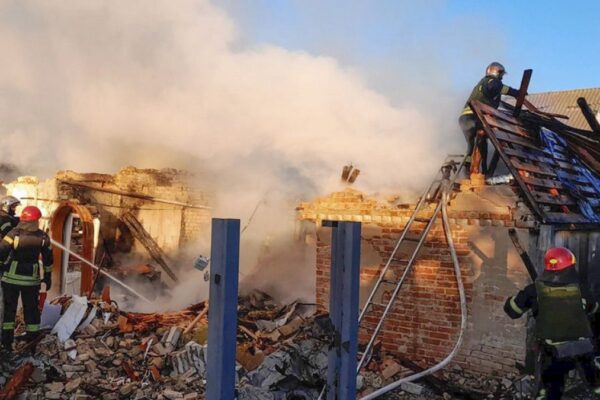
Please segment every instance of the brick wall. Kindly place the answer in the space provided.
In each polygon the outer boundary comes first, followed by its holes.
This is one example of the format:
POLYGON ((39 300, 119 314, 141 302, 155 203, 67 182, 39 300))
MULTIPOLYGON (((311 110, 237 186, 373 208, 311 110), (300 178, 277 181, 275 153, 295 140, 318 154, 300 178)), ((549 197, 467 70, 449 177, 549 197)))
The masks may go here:
MULTIPOLYGON (((525 336, 524 321, 513 321, 504 315, 502 308, 506 297, 513 294, 527 282, 526 272, 508 241, 507 229, 514 226, 509 206, 504 213, 497 212, 454 210, 451 205, 449 212, 455 246, 459 259, 468 301, 469 322, 464 343, 454 362, 474 373, 494 375, 514 372, 515 361, 523 362, 525 348, 525 336)), ((383 328, 380 338, 386 351, 402 354, 425 367, 440 361, 451 351, 458 335, 460 324, 459 296, 450 254, 440 220, 432 230, 383 328)), ((363 221, 361 269, 361 305, 365 300, 381 269, 387 260, 411 213, 410 208, 399 208, 366 196, 353 190, 345 190, 299 206, 299 219, 315 221, 319 227, 321 221, 327 219, 357 221, 363 221)), ((316 297, 320 308, 326 309, 329 301, 330 231, 326 228, 317 228, 316 297)), ((368 330, 373 328, 384 307, 374 306, 366 317, 359 335, 361 342, 368 340, 368 330)), ((399 278, 413 245, 402 246, 391 267, 391 273, 399 278)), ((386 300, 391 294, 392 287, 380 293, 379 299, 386 300)))

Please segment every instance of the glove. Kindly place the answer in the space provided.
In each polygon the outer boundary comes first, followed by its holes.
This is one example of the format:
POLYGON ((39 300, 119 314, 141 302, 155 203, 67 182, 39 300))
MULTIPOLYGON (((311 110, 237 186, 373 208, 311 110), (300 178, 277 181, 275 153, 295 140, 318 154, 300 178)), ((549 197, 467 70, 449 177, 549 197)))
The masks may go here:
POLYGON ((52 286, 52 274, 51 272, 48 272, 44 273, 43 283, 45 283, 47 292, 50 291, 50 290, 52 286))

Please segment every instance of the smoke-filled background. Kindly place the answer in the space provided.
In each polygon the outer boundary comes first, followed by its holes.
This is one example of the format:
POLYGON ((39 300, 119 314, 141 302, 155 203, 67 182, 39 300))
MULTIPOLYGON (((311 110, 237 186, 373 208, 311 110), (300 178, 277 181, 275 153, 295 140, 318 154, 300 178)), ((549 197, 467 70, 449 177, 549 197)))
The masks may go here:
MULTIPOLYGON (((439 26, 429 26, 425 17, 443 6, 444 2, 399 2, 390 10, 372 12, 369 6, 350 2, 341 7, 309 1, 295 4, 297 12, 313 23, 308 31, 296 33, 309 39, 305 44, 285 47, 254 34, 265 22, 250 2, 225 2, 218 6, 205 0, 151 1, 0 1, 0 138, 0 161, 13 172, 49 178, 59 169, 102 172, 113 172, 124 166, 186 168, 216 192, 215 216, 241 218, 244 227, 256 208, 256 212, 243 236, 242 267, 246 275, 260 270, 263 260, 277 260, 257 282, 289 296, 309 297, 314 273, 290 247, 295 204, 340 188, 339 177, 343 165, 351 162, 362 170, 356 187, 370 193, 410 193, 422 187, 439 165, 445 153, 462 151, 465 143, 455 121, 472 83, 457 90, 451 74, 467 63, 475 81, 487 62, 502 56, 503 42, 493 27, 477 35, 485 20, 470 25, 457 18, 439 26), (376 44, 378 39, 360 36, 383 16, 396 29, 387 40, 395 41, 388 52, 365 54, 361 49, 370 39, 376 44)), ((173 292, 190 294, 188 288, 173 292)))

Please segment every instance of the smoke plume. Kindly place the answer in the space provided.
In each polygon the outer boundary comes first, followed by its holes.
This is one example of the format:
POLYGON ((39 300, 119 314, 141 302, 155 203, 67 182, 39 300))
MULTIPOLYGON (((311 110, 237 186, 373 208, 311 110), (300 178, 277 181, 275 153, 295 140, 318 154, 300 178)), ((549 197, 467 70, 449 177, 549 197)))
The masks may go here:
MULTIPOLYGON (((399 77, 389 86, 410 88, 403 101, 394 103, 371 88, 362 72, 332 58, 268 44, 236 46, 244 41, 230 16, 206 0, 159 1, 154 2, 105 0, 78 2, 6 0, 0 2, 0 49, 4 59, 0 74, 0 159, 31 175, 50 176, 58 169, 111 172, 123 166, 185 168, 208 180, 217 194, 215 216, 241 218, 244 227, 255 208, 260 206, 243 236, 242 258, 243 270, 260 269, 259 254, 266 241, 285 242, 280 235, 290 235, 295 202, 340 189, 339 176, 342 166, 351 162, 362 170, 357 187, 369 192, 410 192, 423 186, 436 169, 443 154, 463 148, 453 113, 460 108, 457 99, 442 95, 438 113, 411 98, 418 90, 410 76, 399 77)), ((312 269, 283 258, 280 285, 299 287, 293 279, 313 279, 312 269), (286 267, 295 271, 290 280, 286 267)), ((426 88, 434 97, 436 88, 426 88)))

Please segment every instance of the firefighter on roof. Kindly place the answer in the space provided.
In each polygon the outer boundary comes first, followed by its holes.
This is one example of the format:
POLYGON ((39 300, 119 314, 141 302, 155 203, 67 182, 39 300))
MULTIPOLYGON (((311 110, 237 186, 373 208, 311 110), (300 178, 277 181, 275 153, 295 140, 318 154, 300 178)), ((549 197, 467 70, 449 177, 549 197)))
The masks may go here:
POLYGON ((23 209, 19 223, 16 227, 6 234, 0 243, 0 261, 3 261, 3 272, 1 283, 4 294, 4 320, 2 326, 2 344, 5 351, 11 351, 14 338, 15 318, 20 296, 23 306, 26 329, 26 340, 32 340, 37 337, 40 325, 40 312, 38 306, 38 300, 41 282, 45 283, 47 291, 51 288, 51 279, 53 259, 49 236, 39 229, 39 221, 42 212, 35 206, 28 206, 23 209), (43 280, 40 279, 43 270, 43 280))
POLYGON ((519 92, 515 89, 503 84, 502 79, 506 72, 504 66, 497 62, 492 62, 486 69, 486 75, 477 84, 473 89, 459 118, 459 124, 468 144, 467 153, 467 169, 470 169, 471 159, 476 143, 481 155, 481 168, 474 166, 474 169, 485 175, 487 174, 487 141, 485 137, 481 137, 477 141, 478 131, 483 129, 481 123, 470 106, 470 102, 475 101, 479 101, 494 108, 498 108, 501 100, 501 95, 508 95, 513 97, 517 97, 519 92))
POLYGON ((19 218, 15 216, 16 212, 16 208, 20 205, 20 201, 15 197, 11 196, 7 196, 0 200, 0 240, 11 230, 16 227, 19 221, 19 218))
POLYGON ((545 399, 552 400, 561 399, 565 385, 565 379, 568 373, 579 365, 584 376, 596 394, 600 394, 600 383, 597 370, 594 366, 594 347, 592 341, 593 336, 588 316, 598 311, 598 303, 586 300, 581 293, 578 274, 575 266, 576 262, 574 254, 566 248, 557 247, 548 249, 544 258, 545 269, 538 279, 516 295, 507 299, 503 310, 513 319, 519 318, 531 309, 535 320, 535 338, 539 346, 539 352, 536 364, 536 399, 545 399))

